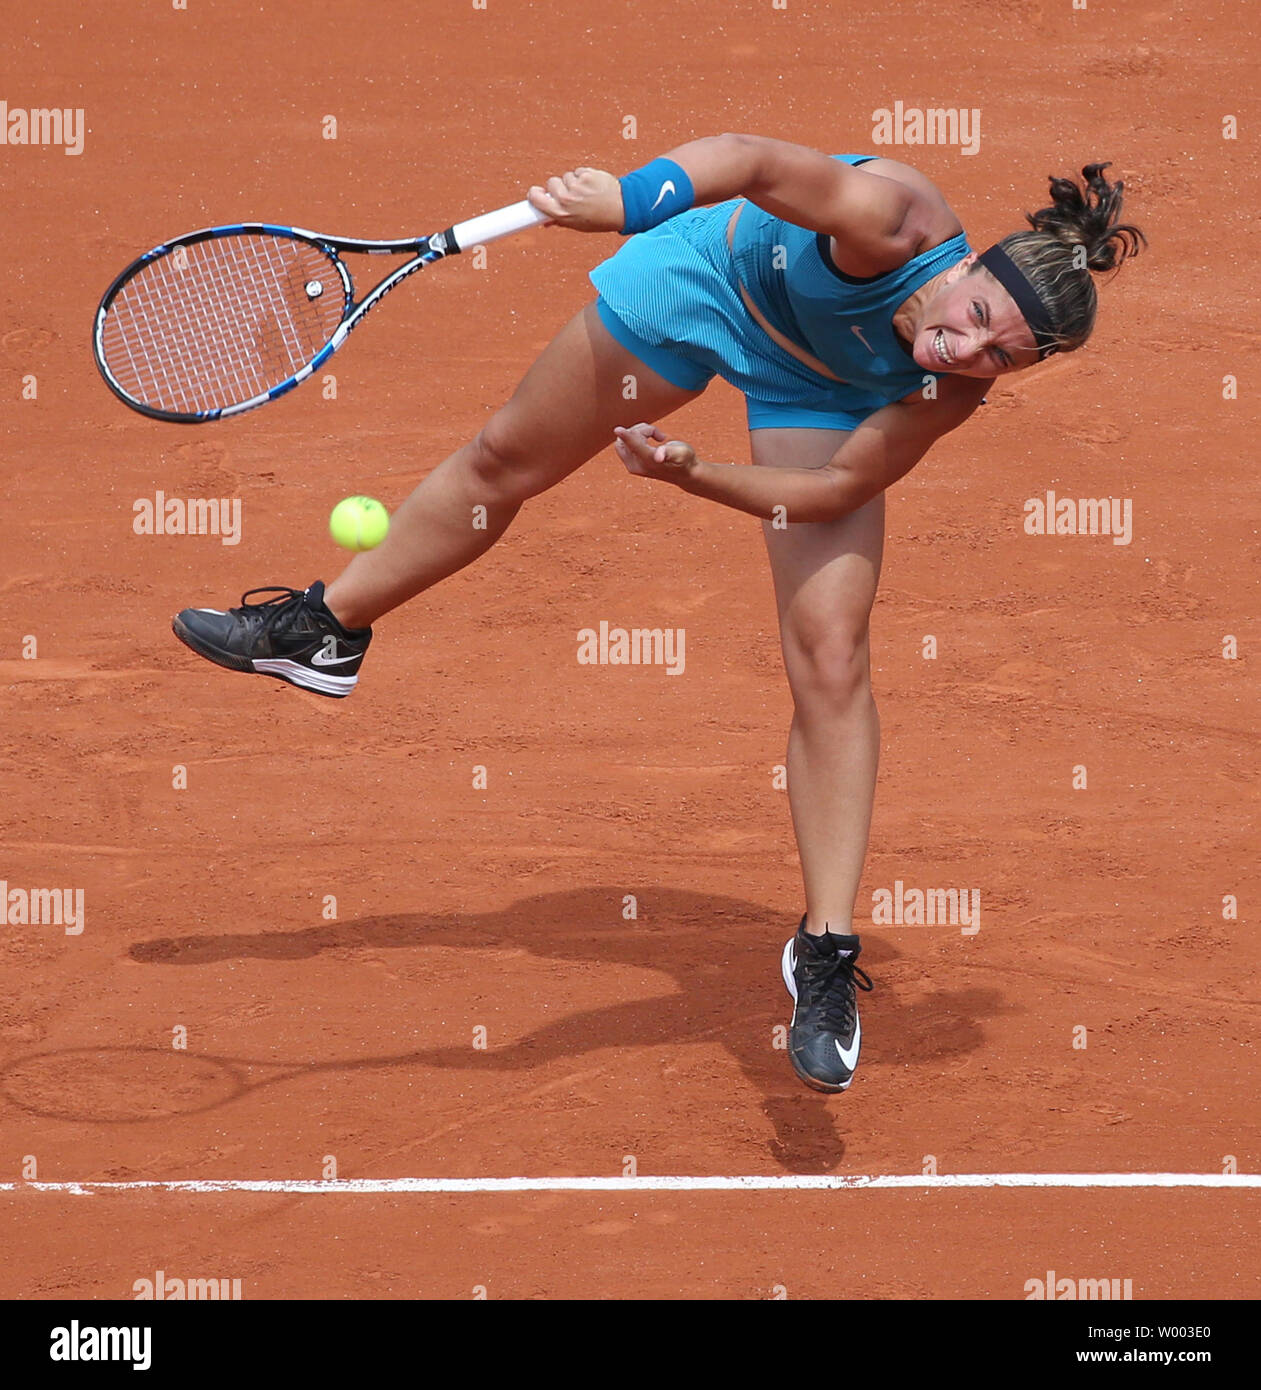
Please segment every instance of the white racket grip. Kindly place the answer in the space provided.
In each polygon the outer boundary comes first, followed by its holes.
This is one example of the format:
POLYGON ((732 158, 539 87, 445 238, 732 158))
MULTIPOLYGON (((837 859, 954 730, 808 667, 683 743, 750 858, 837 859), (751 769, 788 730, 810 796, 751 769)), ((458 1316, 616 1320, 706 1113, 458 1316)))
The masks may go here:
POLYGON ((534 208, 527 199, 517 203, 489 212, 454 225, 451 230, 457 246, 462 250, 476 245, 485 244, 548 221, 547 215, 534 208))

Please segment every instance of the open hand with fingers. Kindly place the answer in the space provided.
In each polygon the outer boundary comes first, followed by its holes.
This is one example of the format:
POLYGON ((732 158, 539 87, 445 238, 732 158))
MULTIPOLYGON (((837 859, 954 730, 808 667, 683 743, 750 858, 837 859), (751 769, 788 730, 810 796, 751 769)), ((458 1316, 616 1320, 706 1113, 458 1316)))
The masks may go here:
POLYGON ((683 485, 690 479, 698 462, 695 452, 685 441, 671 439, 656 426, 646 423, 640 423, 629 428, 617 426, 614 430, 616 438, 614 447, 629 473, 683 485))
POLYGON ((544 186, 531 186, 528 191, 528 199, 532 205, 551 219, 551 224, 589 232, 622 231, 625 219, 620 182, 617 177, 604 171, 583 166, 561 176, 549 178, 544 186))

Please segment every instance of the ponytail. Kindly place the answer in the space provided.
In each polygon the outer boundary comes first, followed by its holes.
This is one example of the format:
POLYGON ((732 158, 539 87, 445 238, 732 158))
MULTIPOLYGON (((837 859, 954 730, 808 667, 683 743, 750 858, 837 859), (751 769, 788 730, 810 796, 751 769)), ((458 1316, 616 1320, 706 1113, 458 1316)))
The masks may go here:
POLYGON ((1148 243, 1139 227, 1118 221, 1122 208, 1123 182, 1110 183, 1103 174, 1109 163, 1091 163, 1082 168, 1082 185, 1069 178, 1050 176, 1051 205, 1025 217, 1032 229, 1010 234, 997 243, 1031 284, 1047 312, 1059 351, 1071 351, 1083 345, 1093 330, 1098 303, 1092 274, 1113 271, 1148 243))

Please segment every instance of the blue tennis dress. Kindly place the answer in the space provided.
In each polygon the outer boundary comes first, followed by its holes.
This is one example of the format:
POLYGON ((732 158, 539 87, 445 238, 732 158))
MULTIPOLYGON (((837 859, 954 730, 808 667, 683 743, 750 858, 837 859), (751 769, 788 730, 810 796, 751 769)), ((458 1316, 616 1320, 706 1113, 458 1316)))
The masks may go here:
MULTIPOLYGON (((851 430, 874 411, 921 388, 928 372, 913 361, 894 334, 891 317, 910 294, 971 251, 963 233, 880 276, 862 279, 843 274, 831 261, 827 237, 783 220, 740 198, 712 206, 691 210, 628 240, 616 254, 590 271, 601 319, 620 343, 673 384, 696 391, 718 374, 745 394, 749 428, 797 427, 851 430), (810 368, 778 345, 752 316, 740 296, 741 283, 768 323, 844 380, 840 384, 810 368), (741 208, 731 248, 727 243, 727 226, 735 209, 741 208)), ((843 155, 833 157, 856 166, 877 156, 843 155)))

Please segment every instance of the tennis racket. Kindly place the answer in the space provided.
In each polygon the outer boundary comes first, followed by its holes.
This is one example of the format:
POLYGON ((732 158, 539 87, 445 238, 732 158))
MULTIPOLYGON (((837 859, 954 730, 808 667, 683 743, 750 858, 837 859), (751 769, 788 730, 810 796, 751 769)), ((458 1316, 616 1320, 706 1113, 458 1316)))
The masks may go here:
POLYGON ((371 308, 406 277, 438 260, 549 220, 526 200, 460 223, 432 236, 394 241, 370 241, 326 236, 299 228, 262 223, 244 223, 200 230, 163 244, 141 256, 112 282, 98 308, 94 328, 94 357, 110 389, 128 406, 152 418, 185 423, 215 420, 265 404, 291 391, 332 355, 371 308), (359 299, 343 253, 403 256, 407 259, 359 299))

